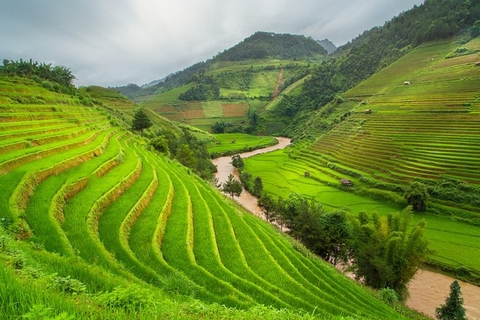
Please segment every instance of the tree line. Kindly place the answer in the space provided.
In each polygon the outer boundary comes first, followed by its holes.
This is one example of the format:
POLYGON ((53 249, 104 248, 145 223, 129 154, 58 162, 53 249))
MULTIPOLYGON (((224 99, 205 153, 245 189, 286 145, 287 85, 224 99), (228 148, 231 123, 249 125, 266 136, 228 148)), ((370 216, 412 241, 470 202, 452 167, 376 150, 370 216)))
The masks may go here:
POLYGON ((132 130, 140 132, 149 141, 149 145, 155 150, 173 159, 175 159, 185 166, 190 168, 203 179, 207 180, 211 180, 216 171, 216 167, 212 163, 206 147, 206 143, 195 137, 186 127, 178 131, 165 127, 160 129, 148 130, 153 124, 147 114, 141 108, 135 112, 131 128, 132 130))
POLYGON ((374 213, 368 216, 365 212, 361 212, 356 216, 346 209, 326 211, 319 202, 294 194, 286 199, 280 198, 276 200, 267 195, 263 194, 258 202, 264 213, 267 220, 278 225, 314 253, 333 264, 344 263, 348 265, 348 270, 353 271, 357 279, 363 280, 365 284, 377 289, 389 288, 394 290, 400 299, 405 299, 407 292, 407 285, 414 275, 421 263, 425 261, 428 252, 427 243, 423 236, 425 228, 425 221, 421 220, 415 227, 410 227, 413 217, 411 206, 400 212, 381 217, 374 213))
POLYGON ((45 80, 67 87, 72 86, 72 83, 75 78, 70 69, 62 66, 52 66, 52 64, 40 63, 31 59, 27 61, 21 59, 17 61, 4 59, 3 64, 0 68, 0 74, 4 74, 8 76, 16 76, 33 78, 34 80, 38 79, 45 80))
POLYGON ((416 46, 428 41, 443 39, 462 33, 465 41, 480 35, 480 0, 427 0, 425 3, 401 14, 386 23, 381 27, 375 27, 365 32, 345 45, 338 48, 333 58, 319 65, 312 73, 312 77, 306 81, 300 94, 289 96, 289 99, 284 99, 277 107, 278 112, 292 128, 301 125, 311 111, 325 108, 341 94, 390 64, 410 51, 416 46))

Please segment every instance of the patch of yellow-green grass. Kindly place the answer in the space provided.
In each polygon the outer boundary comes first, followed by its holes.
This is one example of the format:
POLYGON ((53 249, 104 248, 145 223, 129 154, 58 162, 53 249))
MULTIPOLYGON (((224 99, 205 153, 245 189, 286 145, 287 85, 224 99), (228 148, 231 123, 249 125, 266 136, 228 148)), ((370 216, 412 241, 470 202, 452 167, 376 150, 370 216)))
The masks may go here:
POLYGON ((204 114, 205 118, 219 118, 223 117, 223 113, 222 102, 218 101, 210 101, 201 103, 204 114))
POLYGON ((237 151, 244 151, 256 149, 272 145, 277 143, 276 139, 272 137, 262 136, 254 136, 246 134, 238 133, 228 133, 224 134, 214 134, 211 136, 215 139, 207 145, 208 150, 210 154, 218 153, 219 154, 223 154, 227 152, 231 153, 237 151))

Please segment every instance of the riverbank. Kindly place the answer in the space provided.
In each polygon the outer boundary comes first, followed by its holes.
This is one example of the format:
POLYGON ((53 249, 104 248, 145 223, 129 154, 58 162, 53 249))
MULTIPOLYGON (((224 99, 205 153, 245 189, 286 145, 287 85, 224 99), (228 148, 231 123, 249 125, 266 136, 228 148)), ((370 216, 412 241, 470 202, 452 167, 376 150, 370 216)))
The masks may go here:
MULTIPOLYGON (((416 274, 409 284, 409 297, 406 302, 406 306, 435 318, 435 309, 445 302, 445 298, 449 295, 449 286, 455 279, 445 275, 426 270, 421 269, 416 274)), ((464 300, 464 306, 467 312, 468 319, 476 320, 480 320, 480 287, 459 281, 461 287, 464 300)), ((217 166, 216 178, 222 183, 227 180, 229 173, 238 177, 238 172, 231 164, 231 157, 227 156, 212 160, 213 164, 217 166)), ((257 203, 257 198, 244 190, 240 197, 234 198, 238 203, 257 216, 263 219, 263 214, 257 203)), ((242 158, 250 157, 255 155, 285 148, 290 144, 290 139, 286 138, 276 138, 279 142, 277 145, 240 154, 242 158)))

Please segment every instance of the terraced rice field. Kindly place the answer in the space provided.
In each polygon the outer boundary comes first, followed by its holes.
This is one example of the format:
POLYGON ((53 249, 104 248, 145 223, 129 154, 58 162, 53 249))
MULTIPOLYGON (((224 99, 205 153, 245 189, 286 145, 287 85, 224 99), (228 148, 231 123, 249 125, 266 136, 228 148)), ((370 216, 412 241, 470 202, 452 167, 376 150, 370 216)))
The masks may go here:
MULTIPOLYGON (((436 181, 443 177, 450 177, 475 185, 480 185, 480 67, 474 65, 480 58, 476 51, 469 55, 447 58, 460 44, 450 41, 432 43, 421 46, 343 95, 346 103, 357 102, 352 115, 307 147, 297 147, 291 154, 278 152, 245 160, 246 171, 261 176, 266 190, 283 198, 293 192, 318 199, 328 210, 348 205, 354 212, 362 211, 384 213, 396 211, 400 209, 395 203, 401 204, 402 195, 373 188, 375 183, 403 186, 408 186, 414 178, 436 181), (370 195, 381 195, 383 200, 377 200, 342 190, 339 180, 343 178, 350 179, 354 185, 370 191, 370 195), (304 171, 310 171, 311 178, 304 178, 304 171)), ((427 237, 434 252, 429 259, 455 268, 463 266, 480 271, 480 228, 445 218, 418 214, 418 219, 423 218, 427 220, 427 237)), ((480 49, 478 38, 462 46, 475 50, 480 49)), ((469 216, 480 216, 478 208, 468 208, 469 216)), ((432 199, 433 203, 439 205, 440 201, 432 199)))
MULTIPOLYGON (((58 104, 33 105, 12 103, 12 92, 3 88, 13 83, 27 99, 32 93, 56 99, 57 95, 37 87, 26 79, 3 79, 0 83, 0 132, 2 136, 0 159, 0 212, 20 226, 19 238, 29 238, 49 251, 92 267, 77 275, 93 293, 102 290, 102 286, 88 277, 91 270, 101 268, 110 277, 149 287, 166 288, 173 278, 182 279, 182 293, 205 302, 246 309, 262 304, 276 308, 286 308, 325 317, 351 316, 371 319, 402 318, 389 307, 375 298, 366 290, 317 258, 305 255, 294 249, 294 244, 269 225, 240 209, 209 185, 192 174, 179 164, 149 151, 142 141, 123 129, 111 127, 106 114, 92 107, 82 107, 72 98, 59 95, 68 107, 58 104)), ((58 272, 70 277, 69 267, 59 265, 58 272)))

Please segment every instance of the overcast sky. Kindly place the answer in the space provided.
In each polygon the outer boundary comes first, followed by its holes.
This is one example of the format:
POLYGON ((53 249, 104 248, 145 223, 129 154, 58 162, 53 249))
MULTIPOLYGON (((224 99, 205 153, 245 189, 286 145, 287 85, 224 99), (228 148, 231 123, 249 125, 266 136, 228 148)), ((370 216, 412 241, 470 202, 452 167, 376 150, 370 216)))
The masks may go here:
POLYGON ((376 26, 380 26, 401 12, 423 3, 423 0, 243 0, 236 1, 226 0, 69 0, 0 0, 0 59, 17 60, 21 58, 60 65, 70 68, 77 79, 76 86, 91 85, 113 86, 134 83, 141 85, 210 58, 220 52, 233 46, 257 31, 300 34, 320 40, 328 38, 338 46, 346 43, 364 31, 376 26))

